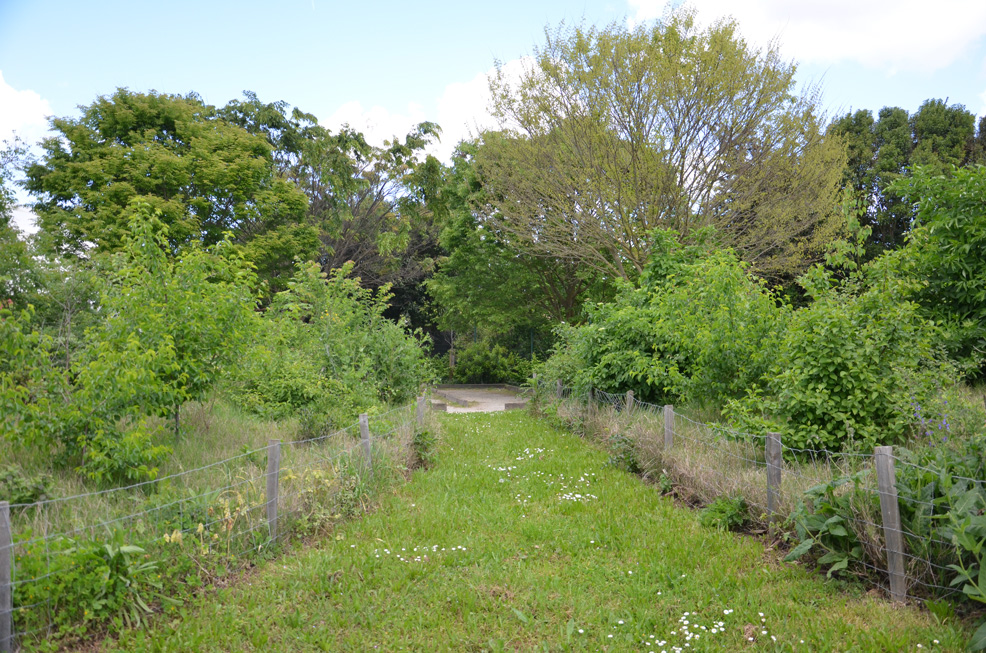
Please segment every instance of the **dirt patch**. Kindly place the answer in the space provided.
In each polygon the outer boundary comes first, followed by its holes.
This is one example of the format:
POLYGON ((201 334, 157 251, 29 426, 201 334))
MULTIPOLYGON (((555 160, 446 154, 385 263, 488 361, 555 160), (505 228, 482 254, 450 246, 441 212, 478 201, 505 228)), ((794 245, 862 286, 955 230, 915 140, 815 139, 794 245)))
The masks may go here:
POLYGON ((447 400, 447 413, 499 412, 510 409, 521 408, 526 404, 526 398, 511 390, 497 387, 485 388, 467 387, 460 388, 445 386, 434 392, 442 400, 447 400))

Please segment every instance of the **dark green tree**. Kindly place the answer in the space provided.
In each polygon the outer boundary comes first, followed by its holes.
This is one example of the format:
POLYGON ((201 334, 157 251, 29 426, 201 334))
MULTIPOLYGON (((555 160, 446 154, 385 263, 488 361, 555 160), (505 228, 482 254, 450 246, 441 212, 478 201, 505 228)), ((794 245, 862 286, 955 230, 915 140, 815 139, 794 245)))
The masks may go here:
POLYGON ((918 300, 932 318, 945 325, 949 338, 948 344, 952 354, 964 359, 978 369, 977 376, 985 372, 982 366, 986 355, 986 221, 986 166, 976 165, 960 168, 952 168, 948 175, 936 174, 932 168, 915 167, 912 177, 899 181, 893 189, 918 207, 916 219, 917 225, 910 234, 908 243, 899 257, 906 275, 916 282, 918 300))
POLYGON ((884 107, 875 119, 869 110, 860 110, 837 119, 829 126, 829 132, 845 138, 850 156, 843 177, 843 187, 852 192, 863 208, 862 222, 872 230, 867 246, 868 259, 883 252, 903 247, 915 217, 914 206, 893 188, 898 181, 909 176, 912 166, 924 165, 935 174, 946 174, 955 166, 963 166, 984 156, 982 144, 986 139, 982 131, 986 124, 981 121, 979 137, 975 136, 973 115, 960 105, 947 105, 945 101, 933 99, 925 101, 913 116, 900 107, 884 107))
POLYGON ((497 227, 497 222, 486 218, 491 203, 475 164, 475 152, 484 146, 482 141, 462 143, 446 175, 443 189, 444 213, 440 242, 445 252, 438 262, 436 274, 425 283, 439 308, 438 322, 442 329, 466 332, 478 326, 488 333, 503 335, 515 331, 525 332, 540 331, 559 321, 580 321, 581 307, 587 296, 598 296, 604 289, 600 274, 573 258, 552 257, 528 247, 524 241, 512 238, 497 227))

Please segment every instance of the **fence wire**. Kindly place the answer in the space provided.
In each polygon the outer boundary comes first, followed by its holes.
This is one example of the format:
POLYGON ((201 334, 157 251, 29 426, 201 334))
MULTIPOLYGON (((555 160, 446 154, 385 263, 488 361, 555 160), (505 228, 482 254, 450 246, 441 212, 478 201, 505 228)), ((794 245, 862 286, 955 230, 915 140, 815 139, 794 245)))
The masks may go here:
POLYGON ((207 557, 226 568, 243 564, 291 533, 293 525, 314 511, 338 517, 348 491, 360 501, 368 490, 365 474, 371 467, 364 458, 364 447, 368 447, 375 462, 405 457, 418 421, 415 403, 368 417, 368 432, 362 435, 359 422, 313 437, 254 449, 192 469, 122 487, 10 505, 12 543, 0 543, 0 560, 10 559, 13 609, 0 612, 0 619, 12 619, 12 638, 0 644, 0 650, 15 650, 53 636, 75 606, 61 605, 56 587, 79 580, 81 568, 98 567, 107 583, 115 580, 114 573, 125 583, 145 580, 127 576, 137 563, 118 562, 137 551, 123 546, 139 543, 141 554, 167 559, 169 555, 188 555, 198 564, 207 557), (268 507, 274 500, 267 497, 271 446, 278 448, 276 511, 276 539, 272 539, 268 507), (168 546, 180 549, 169 554, 168 546))
MULTIPOLYGON (((956 572, 948 566, 961 563, 960 554, 945 529, 929 527, 918 534, 912 526, 922 519, 925 526, 945 515, 942 500, 899 495, 895 486, 889 494, 878 489, 875 454, 795 447, 780 442, 781 480, 775 492, 774 520, 768 512, 768 435, 742 431, 719 424, 707 424, 675 411, 670 423, 663 420, 666 407, 595 389, 583 392, 563 385, 555 393, 560 411, 569 410, 584 430, 602 434, 623 434, 632 437, 646 477, 662 474, 687 498, 706 504, 721 496, 743 497, 755 521, 794 529, 797 520, 814 511, 829 509, 828 517, 839 513, 823 504, 833 500, 849 510, 847 522, 860 548, 851 552, 847 573, 860 576, 888 596, 897 596, 889 569, 886 537, 893 532, 901 534, 906 599, 920 601, 962 595, 960 588, 949 585, 956 572), (880 494, 895 498, 902 521, 899 529, 883 525, 880 494)), ((921 471, 937 479, 942 472, 891 455, 897 476, 921 471)), ((951 483, 964 483, 986 490, 986 480, 950 475, 951 483)), ((816 533, 816 547, 838 546, 816 533)))

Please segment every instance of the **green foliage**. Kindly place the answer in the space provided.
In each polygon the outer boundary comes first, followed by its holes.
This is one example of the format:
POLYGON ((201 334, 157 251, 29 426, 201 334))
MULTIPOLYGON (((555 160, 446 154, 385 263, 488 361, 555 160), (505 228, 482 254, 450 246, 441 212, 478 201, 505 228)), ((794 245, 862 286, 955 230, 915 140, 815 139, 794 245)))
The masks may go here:
POLYGON ((916 168, 910 180, 897 184, 894 188, 918 205, 917 223, 902 254, 902 271, 920 285, 916 298, 932 318, 944 324, 947 343, 953 355, 966 359, 973 368, 982 366, 986 353, 986 257, 982 256, 986 248, 986 167, 978 165, 959 169, 952 168, 948 176, 936 174, 934 168, 916 168))
POLYGON ((745 500, 741 497, 732 498, 728 497, 719 497, 699 512, 699 522, 705 527, 723 530, 739 530, 749 521, 748 508, 745 500))
POLYGON ((672 228, 685 235, 698 227, 714 225, 739 256, 770 276, 791 275, 811 264, 838 229, 836 199, 845 157, 842 139, 824 137, 817 96, 794 89, 794 66, 778 55, 775 43, 759 50, 739 36, 737 23, 727 19, 701 24, 691 8, 676 8, 661 20, 629 26, 618 21, 602 27, 562 25, 549 32, 518 80, 501 68, 491 79, 491 111, 503 131, 486 134, 476 159, 491 201, 481 210, 498 231, 539 256, 576 262, 611 279, 636 280, 653 252, 649 234, 656 228, 672 228), (735 89, 757 89, 749 93, 737 93, 735 89))
POLYGON ((91 435, 87 440, 80 471, 87 477, 104 485, 109 485, 124 482, 133 483, 156 478, 159 464, 172 452, 171 448, 154 442, 151 433, 142 425, 137 425, 121 433, 99 431, 91 435))
POLYGON ((913 115, 898 107, 886 107, 880 110, 876 119, 869 110, 859 110, 836 119, 829 127, 829 132, 846 139, 849 156, 843 180, 845 187, 865 208, 861 221, 872 230, 866 241, 867 259, 873 258, 883 252, 904 247, 915 217, 915 202, 905 196, 909 178, 916 166, 926 166, 930 175, 949 174, 951 167, 983 162, 980 142, 986 135, 981 122, 978 137, 973 139, 975 116, 959 104, 949 106, 941 99, 929 99, 913 115))
POLYGON ((655 402, 679 400, 715 403, 742 396, 748 389, 760 383, 773 362, 776 341, 785 328, 789 312, 739 260, 730 251, 712 251, 705 245, 682 247, 677 244, 677 235, 669 231, 652 232, 654 254, 641 277, 641 288, 623 285, 613 303, 587 307, 588 324, 578 327, 561 326, 556 332, 561 342, 542 371, 544 378, 560 378, 581 388, 594 387, 611 393, 633 389, 640 400, 655 402))
POLYGON ((28 504, 46 500, 52 498, 51 478, 48 474, 28 475, 20 467, 13 465, 5 465, 0 468, 0 498, 11 504, 28 504))
MULTIPOLYGON (((910 403, 916 398, 922 402, 953 381, 950 367, 939 360, 936 329, 922 317, 917 305, 904 299, 899 288, 892 284, 856 293, 852 287, 833 289, 810 285, 817 293, 811 306, 795 312, 782 340, 777 345, 776 368, 767 385, 772 394, 762 405, 778 421, 777 428, 790 447, 840 450, 853 438, 866 452, 876 445, 897 443, 908 431, 911 421, 910 403)), ((823 274, 822 282, 830 283, 823 274)))
POLYGON ((499 383, 522 384, 530 377, 532 370, 532 361, 507 350, 502 344, 494 344, 484 338, 470 343, 456 350, 456 364, 451 376, 455 383, 499 383))
POLYGON ((159 578, 158 562, 146 559, 145 549, 126 543, 124 531, 115 531, 108 542, 82 542, 62 537, 46 540, 42 538, 32 539, 30 531, 21 535, 30 543, 18 545, 15 563, 20 578, 37 578, 42 580, 14 585, 14 605, 46 604, 50 610, 15 611, 15 624, 20 631, 30 631, 48 624, 34 620, 41 618, 50 619, 55 638, 84 634, 96 623, 121 614, 127 626, 140 626, 152 611, 149 604, 153 599, 174 605, 178 602, 161 595, 162 584, 159 578))
POLYGON ((498 334, 544 328, 548 321, 577 320, 586 297, 603 297, 609 288, 599 274, 580 264, 578 260, 539 256, 521 242, 508 238, 484 217, 483 211, 488 209, 490 198, 476 164, 477 153, 486 145, 481 140, 460 144, 450 169, 446 172, 442 191, 443 207, 439 243, 448 254, 436 259, 436 273, 424 283, 438 308, 437 324, 443 329, 465 332, 480 324, 486 331, 498 334))
POLYGON ((32 256, 31 250, 26 242, 21 239, 21 234, 12 223, 13 211, 16 205, 16 200, 13 190, 15 168, 26 152, 19 139, 11 143, 5 141, 0 146, 0 302, 11 299, 15 308, 22 309, 27 307, 28 298, 34 295, 41 285, 39 266, 32 256))
POLYGON ((220 119, 215 109, 195 95, 142 94, 119 88, 113 95, 101 97, 84 109, 80 118, 53 118, 52 127, 57 135, 43 141, 44 159, 28 167, 26 187, 40 199, 35 208, 44 234, 56 251, 77 255, 87 252, 86 242, 94 244, 97 252, 120 251, 128 238, 132 203, 141 202, 160 212, 171 252, 195 240, 207 247, 221 242, 228 230, 245 239, 302 219, 308 202, 302 192, 275 173, 270 146, 263 137, 220 119))
POLYGON ((636 442, 631 438, 619 433, 614 433, 607 440, 607 447, 610 453, 609 464, 613 466, 633 474, 639 474, 642 470, 637 452, 636 442))
POLYGON ((426 338, 420 331, 409 332, 404 321, 394 323, 383 316, 391 297, 386 286, 377 293, 362 287, 359 279, 349 277, 351 264, 326 276, 321 272, 317 263, 299 265, 286 290, 278 294, 263 317, 258 339, 244 352, 242 363, 228 375, 229 386, 241 405, 254 412, 276 418, 297 414, 302 417, 302 436, 321 435, 326 429, 350 425, 359 412, 365 412, 378 403, 405 403, 415 396, 421 383, 429 379, 430 364, 423 349, 426 338))
POLYGON ((84 475, 101 483, 128 482, 152 478, 168 449, 156 444, 146 417, 172 415, 177 432, 179 407, 187 400, 201 398, 215 383, 222 369, 235 357, 254 320, 251 273, 244 269, 227 240, 208 250, 193 242, 175 258, 168 257, 167 229, 147 206, 137 205, 125 249, 111 265, 109 278, 101 281, 100 311, 107 317, 87 330, 85 345, 70 359, 67 344, 64 367, 55 366, 54 340, 33 329, 31 309, 15 313, 6 307, 0 315, 0 349, 5 355, 0 366, 0 400, 4 407, 5 436, 19 446, 43 448, 61 465, 76 465, 84 475))
MULTIPOLYGON (((918 581, 913 590, 929 597, 944 595, 952 599, 965 597, 985 603, 980 573, 986 558, 983 554, 986 543, 986 492, 981 481, 986 473, 986 436, 977 436, 965 439, 927 442, 911 448, 897 447, 894 453, 900 461, 896 466, 896 484, 902 529, 908 554, 931 564, 910 569, 909 573, 918 581), (960 587, 960 595, 940 591, 947 587, 960 587)), ((827 573, 865 573, 866 566, 882 568, 882 538, 866 525, 880 509, 878 495, 870 489, 861 489, 865 478, 873 470, 863 470, 852 475, 838 478, 807 490, 791 516, 800 542, 786 557, 790 561, 812 553, 820 565, 831 565, 827 573)))
POLYGON ((863 548, 851 524, 855 517, 858 504, 867 500, 860 490, 862 479, 867 472, 861 472, 849 477, 838 478, 811 488, 804 493, 791 517, 799 539, 799 544, 793 548, 784 559, 791 562, 811 552, 817 557, 818 565, 830 565, 827 573, 828 577, 848 569, 850 564, 863 560, 863 548), (849 483, 854 484, 849 491, 838 489, 849 483))
POLYGON ((411 444, 411 449, 413 456, 413 463, 412 467, 422 467, 427 469, 433 465, 437 457, 437 453, 438 439, 436 434, 428 429, 417 429, 414 434, 411 444))
POLYGON ((161 392, 143 398, 145 410, 153 414, 175 414, 184 401, 200 399, 215 384, 223 367, 234 360, 253 327, 255 299, 248 290, 255 282, 255 276, 244 266, 227 238, 208 250, 196 242, 190 243, 175 260, 168 257, 168 229, 147 205, 138 205, 130 223, 131 235, 126 241, 126 258, 121 259, 113 277, 103 292, 103 305, 110 315, 101 327, 88 335, 96 344, 89 358, 92 363, 114 366, 114 356, 126 352, 128 359, 136 349, 157 353, 156 359, 145 361, 143 369, 151 371, 162 384, 161 392))

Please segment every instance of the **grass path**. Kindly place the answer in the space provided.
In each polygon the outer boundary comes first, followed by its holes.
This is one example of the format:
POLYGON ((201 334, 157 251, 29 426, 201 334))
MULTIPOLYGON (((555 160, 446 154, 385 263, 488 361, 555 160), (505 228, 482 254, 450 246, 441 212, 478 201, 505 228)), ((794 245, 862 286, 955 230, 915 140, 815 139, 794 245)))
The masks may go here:
POLYGON ((132 631, 106 646, 131 651, 318 651, 474 651, 499 650, 672 651, 676 650, 837 651, 961 650, 966 634, 958 625, 938 626, 929 614, 899 607, 826 582, 796 566, 777 564, 757 541, 700 527, 693 512, 679 507, 634 477, 606 465, 606 454, 520 412, 448 416, 438 464, 384 499, 373 514, 339 527, 320 547, 281 557, 250 579, 183 608, 180 618, 159 621, 151 632, 132 631))

